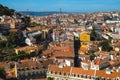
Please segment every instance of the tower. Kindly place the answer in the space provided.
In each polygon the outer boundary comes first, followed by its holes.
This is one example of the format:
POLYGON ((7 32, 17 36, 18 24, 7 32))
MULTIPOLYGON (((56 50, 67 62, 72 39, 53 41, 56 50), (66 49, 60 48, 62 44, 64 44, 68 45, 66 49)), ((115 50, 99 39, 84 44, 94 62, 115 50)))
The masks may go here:
POLYGON ((80 48, 80 40, 78 35, 77 37, 78 33, 76 36, 76 32, 74 35, 74 67, 79 67, 79 62, 78 55, 79 57, 78 52, 78 51, 80 48))

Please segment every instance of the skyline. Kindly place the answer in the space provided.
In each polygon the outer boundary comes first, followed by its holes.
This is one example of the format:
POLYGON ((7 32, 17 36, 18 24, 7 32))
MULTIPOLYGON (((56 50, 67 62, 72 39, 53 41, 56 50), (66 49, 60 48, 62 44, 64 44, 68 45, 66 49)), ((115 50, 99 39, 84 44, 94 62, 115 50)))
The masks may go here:
POLYGON ((51 1, 45 0, 34 0, 36 1, 30 0, 11 0, 13 1, 9 0, 0 0, 0 3, 3 5, 16 10, 17 11, 41 11, 39 12, 46 11, 60 11, 60 7, 62 11, 65 12, 90 12, 105 11, 120 11, 120 0, 105 0, 107 1, 103 0, 49 0, 51 1))

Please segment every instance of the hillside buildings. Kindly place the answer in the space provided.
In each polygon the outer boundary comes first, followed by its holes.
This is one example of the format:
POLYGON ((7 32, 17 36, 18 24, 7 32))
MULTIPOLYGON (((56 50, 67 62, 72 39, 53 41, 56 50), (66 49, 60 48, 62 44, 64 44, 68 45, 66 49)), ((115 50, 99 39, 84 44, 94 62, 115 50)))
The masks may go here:
POLYGON ((19 19, 11 19, 11 17, 5 17, 3 16, 1 21, 0 24, 0 34, 1 32, 0 38, 5 37, 6 37, 4 33, 8 33, 12 31, 16 31, 20 29, 22 31, 20 31, 23 36, 23 42, 26 44, 22 46, 18 46, 14 48, 14 52, 19 56, 20 52, 24 52, 29 55, 30 54, 35 54, 34 56, 26 57, 15 62, 13 61, 15 68, 14 66, 15 75, 18 80, 33 79, 49 78, 49 77, 54 79, 52 80, 120 80, 120 13, 118 12, 97 12, 99 13, 79 14, 56 14, 47 16, 35 17, 30 16, 31 22, 35 22, 40 25, 29 27, 23 30, 19 28, 24 25, 19 19))

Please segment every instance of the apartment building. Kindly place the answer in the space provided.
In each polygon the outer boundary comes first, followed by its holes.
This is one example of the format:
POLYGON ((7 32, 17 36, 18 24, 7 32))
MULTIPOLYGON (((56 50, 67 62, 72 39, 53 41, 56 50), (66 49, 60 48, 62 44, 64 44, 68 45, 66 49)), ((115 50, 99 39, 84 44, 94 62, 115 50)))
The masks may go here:
POLYGON ((49 67, 47 73, 47 77, 50 77, 54 79, 52 80, 120 80, 120 73, 118 72, 111 72, 111 70, 110 69, 102 70, 85 70, 81 68, 70 67, 66 66, 61 67, 54 65, 49 65, 49 67))

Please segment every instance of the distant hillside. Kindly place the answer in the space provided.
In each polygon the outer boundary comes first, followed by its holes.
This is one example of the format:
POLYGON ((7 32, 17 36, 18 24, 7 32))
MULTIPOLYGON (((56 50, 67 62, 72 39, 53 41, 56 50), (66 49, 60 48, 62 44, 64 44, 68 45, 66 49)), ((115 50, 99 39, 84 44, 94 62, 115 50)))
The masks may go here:
POLYGON ((13 9, 8 8, 7 6, 2 6, 4 5, 0 4, 0 16, 5 15, 6 15, 10 16, 14 14, 15 10, 13 9))
MULTIPOLYGON (((36 16, 44 16, 48 15, 57 14, 61 12, 53 11, 49 12, 49 11, 44 12, 40 12, 28 11, 20 11, 20 12, 23 16, 27 15, 36 16)), ((65 13, 67 12, 63 12, 61 13, 65 13)))
POLYGON ((0 4, 0 16, 5 15, 12 16, 14 14, 15 10, 13 9, 8 8, 7 6, 2 6, 4 5, 0 4))

